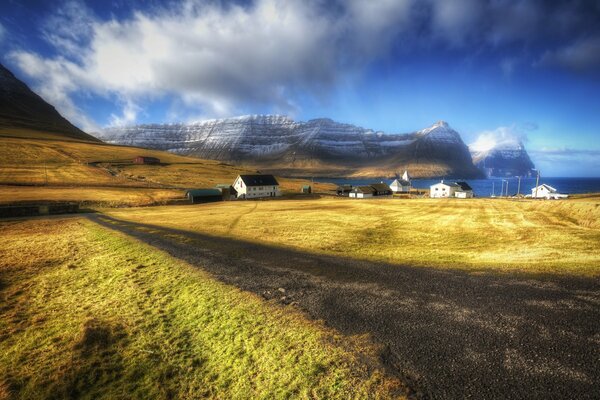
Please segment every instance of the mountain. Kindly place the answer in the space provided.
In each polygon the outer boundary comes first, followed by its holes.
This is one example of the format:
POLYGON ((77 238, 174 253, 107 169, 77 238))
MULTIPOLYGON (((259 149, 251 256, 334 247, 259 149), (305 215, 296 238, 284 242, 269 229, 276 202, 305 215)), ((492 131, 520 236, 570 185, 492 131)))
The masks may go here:
POLYGON ((484 172, 487 177, 498 177, 533 176, 535 173, 535 167, 528 154, 523 144, 519 139, 510 137, 498 138, 488 138, 481 140, 469 146, 474 164, 484 172))
POLYGON ((387 134, 326 119, 316 119, 305 122, 297 122, 286 116, 272 115, 254 115, 233 118, 209 120, 190 124, 155 124, 108 128, 98 134, 105 142, 165 150, 179 154, 218 160, 255 167, 263 171, 292 176, 337 176, 370 177, 391 176, 396 172, 408 169, 413 177, 458 176, 467 178, 480 176, 481 172, 473 165, 469 151, 458 133, 441 121, 426 129, 416 132, 404 134, 387 134))
POLYGON ((46 102, 36 94, 24 83, 15 77, 10 71, 0 64, 0 129, 4 135, 18 134, 23 137, 23 130, 29 134, 36 132, 50 132, 66 138, 97 142, 99 140, 82 131, 60 115, 55 108, 46 102))

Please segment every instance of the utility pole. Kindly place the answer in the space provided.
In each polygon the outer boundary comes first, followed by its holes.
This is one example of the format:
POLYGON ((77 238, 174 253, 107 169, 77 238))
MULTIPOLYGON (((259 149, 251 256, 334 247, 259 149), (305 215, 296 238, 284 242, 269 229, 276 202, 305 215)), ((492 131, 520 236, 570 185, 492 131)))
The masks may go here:
POLYGON ((508 199, 508 193, 509 181, 507 178, 506 183, 506 196, 508 199))
POLYGON ((538 186, 539 184, 540 172, 538 169, 537 173, 536 182, 535 193, 534 197, 537 198, 538 186))
POLYGON ((44 165, 45 181, 45 182, 46 187, 48 185, 48 181, 47 168, 46 163, 44 160, 44 165))
POLYGON ((517 197, 519 197, 520 193, 521 179, 520 175, 518 178, 518 186, 517 197))

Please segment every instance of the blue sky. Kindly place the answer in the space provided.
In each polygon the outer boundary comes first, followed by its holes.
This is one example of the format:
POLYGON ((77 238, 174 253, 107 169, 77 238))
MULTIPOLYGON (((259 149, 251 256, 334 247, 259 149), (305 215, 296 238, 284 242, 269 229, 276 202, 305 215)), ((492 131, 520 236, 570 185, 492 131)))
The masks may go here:
POLYGON ((224 1, 196 0, 150 1, 40 1, 6 0, 0 3, 0 61, 78 126, 91 132, 110 125, 156 122, 176 122, 259 113, 287 114, 299 120, 323 117, 387 132, 411 132, 445 119, 470 144, 480 137, 521 138, 537 166, 548 176, 600 176, 600 1, 586 0, 565 2, 526 0, 308 0, 295 2, 282 0, 224 1))

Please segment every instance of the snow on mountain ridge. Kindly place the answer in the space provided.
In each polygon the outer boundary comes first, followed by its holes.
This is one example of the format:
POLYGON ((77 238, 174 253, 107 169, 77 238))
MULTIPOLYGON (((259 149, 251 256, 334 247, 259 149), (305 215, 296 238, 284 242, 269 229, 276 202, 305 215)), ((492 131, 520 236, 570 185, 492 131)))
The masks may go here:
POLYGON ((205 158, 259 165, 275 164, 280 165, 292 165, 296 162, 312 164, 316 163, 333 164, 344 166, 360 163, 378 165, 395 165, 399 163, 422 162, 427 165, 438 162, 442 165, 457 165, 457 170, 472 175, 476 174, 468 149, 457 132, 444 122, 439 122, 421 131, 403 134, 390 134, 349 124, 339 123, 327 118, 314 119, 304 122, 297 122, 288 117, 279 115, 251 115, 233 118, 198 121, 192 124, 163 125, 157 124, 107 128, 100 135, 106 142, 165 150, 205 158))

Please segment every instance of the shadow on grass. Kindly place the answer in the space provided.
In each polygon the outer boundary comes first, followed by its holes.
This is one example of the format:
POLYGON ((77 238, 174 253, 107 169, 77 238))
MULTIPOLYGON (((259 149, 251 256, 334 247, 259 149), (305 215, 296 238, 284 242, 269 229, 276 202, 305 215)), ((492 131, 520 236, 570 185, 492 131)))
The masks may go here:
POLYGON ((382 358, 388 367, 418 392, 436 398, 595 398, 600 379, 598 338, 600 334, 600 284, 598 279, 568 276, 516 274, 512 275, 485 272, 469 273, 461 271, 413 267, 362 261, 350 258, 321 255, 257 243, 120 220, 96 213, 87 217, 102 226, 124 233, 207 271, 220 280, 282 303, 297 305, 313 318, 322 319, 330 326, 346 334, 369 334, 385 348, 382 358))

